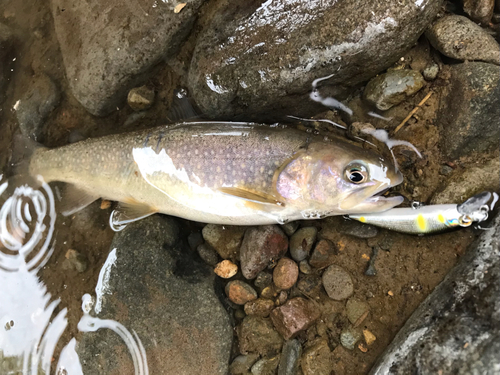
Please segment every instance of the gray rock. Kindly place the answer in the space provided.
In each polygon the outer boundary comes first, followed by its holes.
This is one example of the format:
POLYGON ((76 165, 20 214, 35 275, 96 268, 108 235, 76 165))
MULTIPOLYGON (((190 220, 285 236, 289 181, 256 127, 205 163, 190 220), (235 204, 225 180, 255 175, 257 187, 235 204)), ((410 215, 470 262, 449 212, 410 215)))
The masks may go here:
POLYGON ((372 369, 371 374, 409 374, 413 373, 474 374, 483 374, 490 375, 497 374, 500 367, 500 279, 500 215, 496 216, 491 230, 484 231, 479 239, 469 247, 467 251, 446 277, 422 303, 407 321, 372 369))
POLYGON ((294 221, 282 225, 280 226, 283 231, 289 236, 292 236, 295 232, 300 224, 299 221, 294 221))
POLYGON ((252 375, 274 375, 279 364, 280 356, 278 355, 270 358, 263 358, 259 360, 252 366, 251 371, 252 375))
POLYGON ((337 227, 338 232, 342 234, 346 234, 355 237, 364 239, 376 237, 378 233, 378 229, 375 226, 364 224, 360 222, 352 220, 342 220, 337 227))
POLYGON ((304 260, 299 262, 299 268, 300 272, 304 273, 305 274, 310 274, 313 272, 312 268, 308 262, 306 261, 308 260, 304 260))
POLYGON ((482 24, 482 25, 487 26, 491 20, 493 13, 495 5, 495 0, 463 0, 463 8, 466 13, 471 17, 471 19, 482 24))
POLYGON ((293 234, 290 239, 290 252, 293 259, 297 261, 302 261, 308 256, 311 249, 313 245, 316 240, 317 231, 318 231, 316 227, 305 227, 300 229, 293 234))
POLYGON ((426 35, 433 47, 446 56, 460 60, 475 60, 484 61, 496 64, 500 64, 500 47, 493 37, 480 27, 470 20, 465 17, 456 15, 448 15, 438 20, 426 31, 426 35))
POLYGON ((142 86, 140 87, 136 87, 131 89, 128 94, 127 99, 128 104, 133 110, 138 111, 146 110, 152 106, 154 102, 155 92, 151 89, 146 86, 142 86))
POLYGON ((69 84, 75 98, 91 113, 98 116, 105 115, 116 109, 125 99, 129 89, 145 82, 151 69, 163 59, 176 53, 190 31, 202 0, 190 0, 180 13, 174 13, 175 3, 162 1, 152 2, 133 1, 124 3, 118 0, 105 1, 91 0, 83 2, 76 0, 52 0, 51 6, 55 29, 63 59, 69 84))
POLYGON ((354 298, 350 298, 346 304, 346 314, 350 322, 353 324, 357 323, 360 319, 366 318, 367 314, 369 311, 369 305, 365 302, 358 300, 354 298))
POLYGON ((248 374, 253 364, 259 359, 259 355, 255 353, 251 354, 245 355, 240 355, 235 358, 231 364, 228 372, 232 375, 239 375, 248 374))
POLYGON ((329 297, 334 300, 341 300, 349 298, 353 294, 354 290, 354 285, 351 277, 349 273, 345 270, 339 266, 335 265, 330 265, 325 271, 322 276, 323 285, 329 297))
POLYGON ((405 69, 403 70, 391 70, 370 80, 366 86, 364 92, 364 97, 366 101, 375 106, 380 110, 385 111, 402 102, 407 98, 413 95, 421 89, 425 85, 425 80, 419 72, 414 70, 405 69))
POLYGON ((55 83, 45 74, 38 74, 33 77, 31 86, 27 92, 22 97, 16 107, 16 114, 21 132, 24 136, 35 140, 39 140, 43 129, 44 122, 49 115, 59 103, 60 97, 60 92, 55 83))
POLYGON ((438 0, 429 0, 416 4, 408 0, 402 1, 393 0, 382 2, 374 0, 359 2, 330 0, 317 2, 280 0, 272 2, 254 3, 243 6, 239 3, 229 3, 212 21, 198 39, 189 71, 188 81, 190 90, 202 111, 211 117, 226 117, 241 114, 266 117, 293 114, 303 116, 313 112, 319 106, 308 98, 313 80, 332 75, 327 82, 332 92, 321 96, 337 96, 352 91, 352 88, 390 66, 407 50, 412 46, 439 10, 442 2, 438 0))
POLYGON ((203 244, 197 247, 197 251, 201 259, 211 266, 215 266, 219 261, 219 258, 217 253, 212 247, 207 244, 203 244))
POLYGON ((283 347, 280 360, 278 371, 278 375, 297 375, 301 356, 302 352, 302 348, 301 344, 298 340, 294 339, 286 341, 283 347))
MULTIPOLYGON (((131 331, 135 331, 144 345, 149 367, 149 373, 188 374, 198 373, 227 374, 232 341, 232 330, 227 313, 221 305, 213 290, 214 276, 209 267, 190 256, 189 248, 178 241, 178 229, 173 219, 158 214, 129 225, 123 231, 116 234, 110 248, 116 250, 116 260, 109 272, 108 294, 102 300, 102 307, 97 315, 101 319, 116 319, 131 331)), ((78 351, 84 372, 90 374, 133 373, 133 366, 128 350, 118 336, 110 330, 99 330, 95 333, 86 333, 78 345, 78 351)))
POLYGON ((438 75, 439 71, 439 65, 435 63, 433 63, 425 68, 422 73, 424 78, 428 81, 431 81, 436 79, 438 75))
POLYGON ((354 350, 355 348, 356 343, 362 338, 362 330, 358 328, 349 327, 342 330, 340 337, 340 341, 343 347, 350 350, 354 350))
POLYGON ((500 67, 490 64, 478 62, 473 62, 450 66, 450 84, 443 94, 437 116, 437 122, 441 127, 441 150, 446 157, 455 159, 468 154, 472 151, 482 152, 492 149, 498 149, 500 136, 500 67))

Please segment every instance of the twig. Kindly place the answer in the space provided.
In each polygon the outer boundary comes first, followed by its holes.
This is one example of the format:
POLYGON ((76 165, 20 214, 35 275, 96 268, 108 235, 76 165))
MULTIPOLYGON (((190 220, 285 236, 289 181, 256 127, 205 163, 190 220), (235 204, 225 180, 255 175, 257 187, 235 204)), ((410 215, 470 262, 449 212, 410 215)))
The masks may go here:
POLYGON ((425 102, 429 99, 433 92, 431 90, 418 104, 394 130, 394 134, 398 132, 405 124, 416 112, 425 102))

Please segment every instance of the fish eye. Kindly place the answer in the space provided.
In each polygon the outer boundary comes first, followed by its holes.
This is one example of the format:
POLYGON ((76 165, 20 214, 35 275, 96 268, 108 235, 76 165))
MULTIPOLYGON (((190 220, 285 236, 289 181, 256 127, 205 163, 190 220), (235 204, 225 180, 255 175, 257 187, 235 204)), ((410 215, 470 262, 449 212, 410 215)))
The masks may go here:
POLYGON ((356 184, 360 184, 367 181, 368 177, 368 173, 366 167, 360 164, 356 163, 356 164, 349 164, 345 170, 345 175, 348 181, 349 181, 356 184))

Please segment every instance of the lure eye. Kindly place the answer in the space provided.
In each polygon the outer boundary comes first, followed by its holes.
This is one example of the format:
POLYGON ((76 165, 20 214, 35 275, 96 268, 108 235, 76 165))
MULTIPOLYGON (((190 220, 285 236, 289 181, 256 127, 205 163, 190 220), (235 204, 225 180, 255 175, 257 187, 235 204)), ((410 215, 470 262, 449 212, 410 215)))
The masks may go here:
POLYGON ((463 216, 459 217, 459 222, 460 226, 465 227, 467 227, 471 225, 473 221, 470 217, 466 215, 461 215, 463 216))
POLYGON ((363 165, 357 164, 352 164, 354 165, 349 165, 345 170, 345 175, 346 179, 352 183, 356 184, 360 184, 366 182, 368 178, 368 173, 366 169, 363 165))

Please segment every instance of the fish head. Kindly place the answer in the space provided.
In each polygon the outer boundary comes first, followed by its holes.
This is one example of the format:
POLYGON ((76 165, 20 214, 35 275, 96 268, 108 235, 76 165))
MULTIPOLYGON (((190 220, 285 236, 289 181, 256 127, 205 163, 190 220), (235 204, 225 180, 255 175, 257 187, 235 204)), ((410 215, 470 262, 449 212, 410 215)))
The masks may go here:
POLYGON ((324 142, 318 142, 297 153, 294 158, 283 166, 276 177, 276 187, 278 194, 285 198, 286 203, 303 210, 311 210, 327 215, 378 212, 387 210, 402 203, 403 197, 384 197, 380 195, 390 188, 399 184, 403 181, 403 177, 393 164, 374 152, 343 142, 330 143, 324 142))

